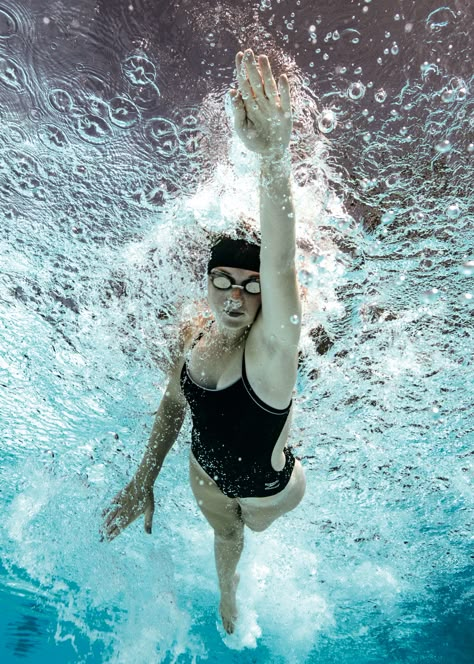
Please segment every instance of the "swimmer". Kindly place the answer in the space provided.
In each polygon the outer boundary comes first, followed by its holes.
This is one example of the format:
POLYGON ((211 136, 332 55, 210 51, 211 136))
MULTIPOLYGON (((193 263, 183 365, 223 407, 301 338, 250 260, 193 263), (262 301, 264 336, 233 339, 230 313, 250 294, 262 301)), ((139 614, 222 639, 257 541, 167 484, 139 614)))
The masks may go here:
POLYGON ((291 98, 288 78, 283 74, 276 85, 267 56, 261 55, 256 59, 251 49, 236 55, 238 89, 230 91, 236 132, 246 147, 261 156, 260 203, 261 246, 255 243, 223 236, 212 246, 208 269, 208 301, 212 316, 200 316, 181 325, 178 347, 144 456, 133 478, 104 512, 103 534, 110 541, 143 513, 145 532, 151 533, 154 508, 154 485, 166 456, 180 432, 188 404, 191 411, 193 425, 189 467, 191 488, 200 509, 214 531, 214 550, 220 593, 220 613, 226 633, 233 633, 237 618, 236 591, 239 578, 236 570, 244 545, 244 525, 254 531, 263 531, 279 517, 295 508, 302 500, 305 490, 305 476, 300 462, 287 446, 291 421, 292 399, 297 373, 301 309, 295 265, 295 219, 290 183, 289 143, 292 130, 291 98))

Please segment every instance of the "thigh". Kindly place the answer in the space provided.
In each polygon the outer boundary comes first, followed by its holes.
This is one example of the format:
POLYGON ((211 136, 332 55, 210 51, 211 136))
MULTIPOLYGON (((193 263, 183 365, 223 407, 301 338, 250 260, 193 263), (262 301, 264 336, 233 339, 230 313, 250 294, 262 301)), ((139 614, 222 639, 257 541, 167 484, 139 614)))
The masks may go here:
POLYGON ((193 493, 200 509, 205 517, 217 534, 224 535, 230 535, 234 533, 236 529, 240 529, 243 525, 241 517, 241 510, 237 499, 230 498, 224 494, 210 477, 201 467, 191 452, 190 455, 190 482, 193 493))
POLYGON ((295 465, 289 481, 286 487, 280 492, 272 496, 257 498, 244 498, 238 499, 242 514, 242 518, 245 524, 251 529, 257 531, 263 531, 274 521, 279 517, 295 508, 301 501, 305 493, 306 483, 304 471, 299 460, 295 460, 295 465))

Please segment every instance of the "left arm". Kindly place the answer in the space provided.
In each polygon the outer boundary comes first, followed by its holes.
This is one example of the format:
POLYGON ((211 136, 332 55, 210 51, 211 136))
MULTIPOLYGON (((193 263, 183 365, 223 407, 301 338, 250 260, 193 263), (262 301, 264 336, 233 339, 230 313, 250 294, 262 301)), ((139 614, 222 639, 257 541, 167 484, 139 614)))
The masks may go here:
POLYGON ((295 231, 295 212, 291 193, 290 176, 291 167, 289 154, 268 157, 262 156, 260 188, 260 212, 262 243, 261 256, 262 323, 264 336, 269 340, 272 335, 276 340, 276 345, 287 349, 289 344, 297 349, 301 327, 301 307, 295 261, 296 246, 295 231))
POLYGON ((247 148, 261 155, 260 205, 261 232, 262 238, 260 276, 262 295, 262 308, 261 319, 263 335, 269 346, 288 352, 288 347, 292 345, 296 354, 301 328, 301 306, 297 281, 295 261, 296 246, 295 237, 295 216, 290 183, 291 166, 289 144, 292 128, 292 118, 289 82, 285 75, 280 76, 277 87, 267 56, 261 55, 257 64, 253 52, 249 49, 244 54, 240 52, 236 56, 237 76, 240 91, 231 91, 236 131, 247 148))

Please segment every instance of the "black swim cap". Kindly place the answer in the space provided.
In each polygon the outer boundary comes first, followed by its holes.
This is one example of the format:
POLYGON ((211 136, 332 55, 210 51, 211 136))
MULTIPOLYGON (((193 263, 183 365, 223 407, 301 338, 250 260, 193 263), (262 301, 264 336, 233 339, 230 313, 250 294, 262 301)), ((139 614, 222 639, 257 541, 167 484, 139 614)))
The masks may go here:
POLYGON ((212 247, 210 259, 208 263, 208 275, 212 269, 219 266, 224 267, 234 267, 253 271, 260 272, 260 246, 256 244, 248 242, 246 240, 223 237, 212 247))

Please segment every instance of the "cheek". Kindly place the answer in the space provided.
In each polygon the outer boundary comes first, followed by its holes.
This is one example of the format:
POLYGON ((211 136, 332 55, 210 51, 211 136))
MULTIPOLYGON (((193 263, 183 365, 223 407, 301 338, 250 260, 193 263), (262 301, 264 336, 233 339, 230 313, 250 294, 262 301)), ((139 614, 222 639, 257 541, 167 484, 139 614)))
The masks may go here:
POLYGON ((218 291, 214 289, 209 289, 207 298, 209 306, 210 306, 212 310, 221 305, 222 295, 221 291, 218 291))
POLYGON ((252 309, 255 313, 256 315, 259 310, 260 310, 261 304, 261 297, 255 298, 255 301, 253 302, 252 309))

